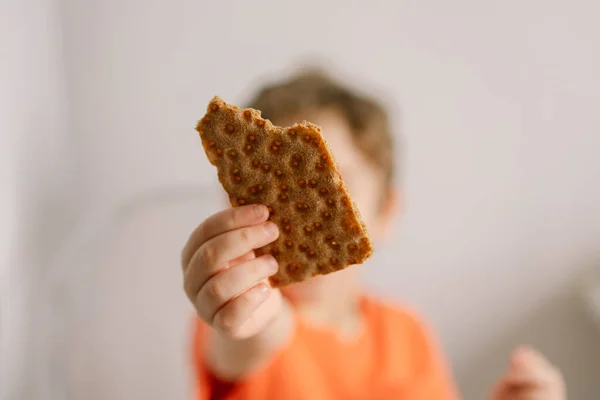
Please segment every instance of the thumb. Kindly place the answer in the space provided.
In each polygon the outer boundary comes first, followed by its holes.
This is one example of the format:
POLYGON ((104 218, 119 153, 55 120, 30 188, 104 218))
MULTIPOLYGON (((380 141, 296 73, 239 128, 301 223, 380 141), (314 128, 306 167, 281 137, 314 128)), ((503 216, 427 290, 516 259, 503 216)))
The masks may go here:
POLYGON ((538 368, 549 368, 550 364, 543 355, 532 347, 527 345, 522 345, 513 350, 510 356, 510 366, 513 371, 523 372, 538 368))

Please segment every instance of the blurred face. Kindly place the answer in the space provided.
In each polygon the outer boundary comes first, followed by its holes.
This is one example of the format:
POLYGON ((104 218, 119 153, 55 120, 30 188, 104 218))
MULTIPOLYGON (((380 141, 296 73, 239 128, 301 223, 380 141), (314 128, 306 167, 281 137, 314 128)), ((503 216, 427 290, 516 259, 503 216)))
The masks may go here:
MULTIPOLYGON (((347 188, 352 199, 356 204, 367 227, 369 235, 374 242, 380 239, 385 235, 386 228, 391 216, 392 207, 390 207, 391 199, 384 198, 384 175, 368 162, 352 140, 350 128, 341 114, 333 111, 325 111, 307 115, 301 115, 297 118, 274 122, 283 126, 289 126, 298 121, 307 120, 321 126, 323 135, 333 153, 347 188)), ((301 283, 283 288, 284 295, 291 301, 295 303, 320 302, 330 300, 339 302, 339 296, 344 293, 351 293, 359 289, 359 275, 360 269, 356 267, 351 267, 335 273, 317 277, 301 283)))

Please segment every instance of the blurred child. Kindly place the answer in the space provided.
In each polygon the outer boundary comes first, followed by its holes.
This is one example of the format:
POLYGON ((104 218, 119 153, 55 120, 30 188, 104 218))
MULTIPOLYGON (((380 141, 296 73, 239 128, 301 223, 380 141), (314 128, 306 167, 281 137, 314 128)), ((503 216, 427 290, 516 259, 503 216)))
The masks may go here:
MULTIPOLYGON (((455 399, 459 397, 441 352, 431 334, 418 317, 408 310, 383 303, 365 294, 361 288, 360 268, 356 266, 278 290, 270 287, 267 278, 278 271, 278 263, 268 254, 256 258, 253 250, 274 241, 279 235, 277 226, 269 221, 267 208, 260 204, 228 209, 210 216, 192 233, 182 253, 185 290, 200 317, 195 338, 194 358, 197 368, 197 399, 455 399)), ((380 242, 386 235, 400 202, 394 184, 394 164, 393 141, 385 110, 375 101, 351 90, 320 73, 310 72, 298 75, 287 81, 263 89, 247 106, 261 110, 263 117, 282 127, 308 120, 321 126, 323 134, 333 152, 347 187, 361 214, 373 242, 380 242)), ((563 400, 565 396, 561 375, 541 355, 530 349, 519 349, 513 354, 509 369, 492 393, 494 400, 523 399, 563 400)))

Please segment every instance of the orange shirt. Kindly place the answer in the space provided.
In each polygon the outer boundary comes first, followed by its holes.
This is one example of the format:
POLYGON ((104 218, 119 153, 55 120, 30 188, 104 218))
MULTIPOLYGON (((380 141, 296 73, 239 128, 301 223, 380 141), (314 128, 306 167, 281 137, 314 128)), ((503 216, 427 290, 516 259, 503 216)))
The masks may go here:
MULTIPOLYGON (((441 354, 422 323, 408 311, 391 307, 366 297, 361 302, 364 324, 363 331, 357 339, 351 342, 341 341, 333 332, 312 328, 299 319, 291 341, 266 365, 243 380, 232 385, 225 398, 229 400, 256 399, 305 399, 318 400, 341 399, 384 399, 437 400, 458 399, 457 395, 441 354)), ((206 326, 199 321, 195 338, 194 354, 197 371, 197 400, 209 400, 217 382, 205 368, 201 354, 203 335, 206 326)))

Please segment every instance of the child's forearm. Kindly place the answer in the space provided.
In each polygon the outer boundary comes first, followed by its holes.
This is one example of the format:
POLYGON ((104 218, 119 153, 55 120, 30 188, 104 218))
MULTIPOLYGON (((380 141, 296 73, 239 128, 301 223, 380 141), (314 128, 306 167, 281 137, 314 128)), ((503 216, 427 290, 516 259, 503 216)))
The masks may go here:
POLYGON ((257 368, 269 362, 276 353, 287 344, 294 328, 294 319, 289 305, 285 301, 283 309, 277 316, 263 331, 252 337, 241 340, 235 340, 221 334, 215 330, 211 330, 204 351, 207 368, 218 378, 228 381, 240 380, 257 368))

